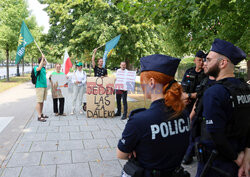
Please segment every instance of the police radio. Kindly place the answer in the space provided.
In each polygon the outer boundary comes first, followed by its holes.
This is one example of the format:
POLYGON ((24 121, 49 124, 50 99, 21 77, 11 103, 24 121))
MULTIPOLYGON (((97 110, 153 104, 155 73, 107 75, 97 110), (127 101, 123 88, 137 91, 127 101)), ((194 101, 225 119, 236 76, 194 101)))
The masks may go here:
POLYGON ((181 84, 184 91, 184 92, 189 93, 193 93, 195 90, 195 82, 196 76, 194 75, 187 74, 184 79, 184 80, 181 84))

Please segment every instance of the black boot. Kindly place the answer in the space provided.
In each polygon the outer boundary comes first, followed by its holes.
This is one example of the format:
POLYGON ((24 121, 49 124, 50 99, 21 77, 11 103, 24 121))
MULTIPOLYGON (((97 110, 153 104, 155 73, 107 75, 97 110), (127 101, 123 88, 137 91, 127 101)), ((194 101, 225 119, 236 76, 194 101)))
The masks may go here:
POLYGON ((121 112, 117 112, 116 111, 115 116, 121 116, 121 112))
POLYGON ((125 120, 127 117, 126 113, 125 115, 124 113, 123 116, 122 115, 121 120, 125 120))
POLYGON ((191 164, 193 161, 193 157, 191 156, 184 156, 184 158, 182 162, 182 164, 187 165, 191 164))

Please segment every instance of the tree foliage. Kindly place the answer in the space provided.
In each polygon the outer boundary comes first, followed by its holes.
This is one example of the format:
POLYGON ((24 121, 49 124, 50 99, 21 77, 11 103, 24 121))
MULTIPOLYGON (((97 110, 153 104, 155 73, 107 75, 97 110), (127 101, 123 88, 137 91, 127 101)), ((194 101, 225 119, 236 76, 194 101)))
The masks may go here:
POLYGON ((166 31, 164 35, 166 40, 166 43, 169 48, 171 53, 181 56, 195 52, 199 49, 207 51, 210 49, 211 44, 215 38, 220 38, 231 42, 243 49, 248 55, 250 50, 249 41, 250 37, 249 30, 249 26, 250 12, 249 14, 250 1, 244 0, 166 0, 149 0, 145 1, 139 0, 124 0, 118 2, 118 7, 125 12, 135 15, 139 18, 149 19, 152 24, 163 24, 166 31))
MULTIPOLYGON (((107 61, 108 67, 118 66, 121 61, 126 61, 131 66, 139 66, 139 58, 146 55, 157 53, 167 53, 167 50, 163 40, 160 34, 163 33, 161 26, 152 24, 145 20, 138 19, 135 15, 130 15, 117 8, 117 3, 115 2, 100 0, 96 0, 88 1, 90 0, 64 1, 40 0, 41 3, 49 4, 46 10, 50 18, 50 22, 51 26, 47 38, 48 43, 59 44, 63 44, 64 48, 68 48, 70 52, 71 56, 82 59, 89 62, 89 57, 85 56, 91 56, 93 49, 104 44, 116 36, 122 34, 121 38, 115 50, 107 61)), ((97 57, 102 57, 104 49, 104 47, 98 50, 97 57)))

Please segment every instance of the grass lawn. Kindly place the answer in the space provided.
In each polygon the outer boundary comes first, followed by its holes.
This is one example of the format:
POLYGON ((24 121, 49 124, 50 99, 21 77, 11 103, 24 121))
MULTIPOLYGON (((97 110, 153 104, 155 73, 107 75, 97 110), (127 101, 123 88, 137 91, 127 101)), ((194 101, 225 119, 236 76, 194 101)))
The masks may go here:
POLYGON ((8 89, 16 86, 23 83, 31 80, 30 74, 25 74, 24 76, 16 77, 12 77, 10 78, 10 82, 7 82, 6 79, 0 80, 0 92, 2 92, 8 89))
MULTIPOLYGON (((0 80, 0 93, 8 89, 16 86, 26 82, 31 82, 31 74, 29 73, 30 74, 25 74, 23 77, 22 75, 18 77, 10 77, 10 81, 8 82, 7 83, 6 79, 0 80)), ((46 71, 52 71, 55 69, 53 68, 50 69, 46 71)))
MULTIPOLYGON (((128 96, 131 98, 138 100, 137 102, 128 102, 128 117, 130 113, 130 112, 135 109, 142 108, 146 108, 147 110, 150 106, 151 102, 150 100, 146 100, 144 99, 144 95, 142 94, 129 94, 128 96)), ((122 105, 122 109, 121 109, 123 112, 123 104, 120 105, 122 105)))

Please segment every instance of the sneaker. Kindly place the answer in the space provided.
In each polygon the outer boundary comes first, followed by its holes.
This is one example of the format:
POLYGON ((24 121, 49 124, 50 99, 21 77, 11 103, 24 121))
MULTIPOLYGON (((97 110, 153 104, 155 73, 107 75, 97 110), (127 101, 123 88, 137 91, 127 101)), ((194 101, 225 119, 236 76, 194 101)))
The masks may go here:
POLYGON ((55 116, 58 116, 59 114, 60 113, 55 113, 55 116))
POLYGON ((75 114, 75 110, 74 108, 70 114, 73 115, 75 114))

